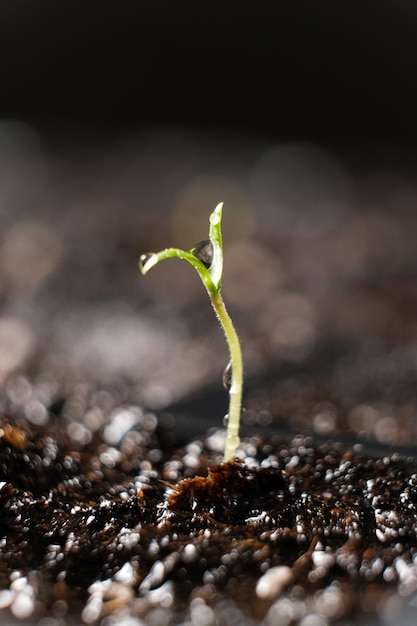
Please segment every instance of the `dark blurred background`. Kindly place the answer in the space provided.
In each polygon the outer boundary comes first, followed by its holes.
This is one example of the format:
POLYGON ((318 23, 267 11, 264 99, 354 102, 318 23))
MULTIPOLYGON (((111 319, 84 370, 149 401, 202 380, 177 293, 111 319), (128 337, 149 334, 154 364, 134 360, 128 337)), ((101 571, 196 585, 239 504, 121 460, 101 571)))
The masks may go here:
POLYGON ((86 439, 126 405, 207 417, 208 422, 192 422, 196 430, 221 423, 228 399, 221 385, 221 373, 227 361, 227 351, 204 292, 190 268, 172 262, 142 278, 136 263, 141 252, 172 245, 188 248, 207 235, 207 217, 218 201, 224 201, 225 268, 224 295, 242 338, 246 372, 245 421, 257 424, 282 423, 333 437, 348 433, 386 443, 409 444, 417 442, 417 291, 416 212, 417 6, 412 2, 329 1, 211 2, 34 2, 1 1, 0 12, 0 410, 44 425, 52 413, 67 418, 69 432, 86 439))
POLYGON ((416 140, 417 6, 408 0, 385 2, 348 0, 343 2, 294 0, 247 2, 142 2, 137 0, 89 2, 16 2, 4 0, 0 7, 1 116, 28 119, 40 124, 104 124, 114 128, 148 127, 152 124, 195 125, 294 138, 362 142, 372 140, 412 143, 416 140))

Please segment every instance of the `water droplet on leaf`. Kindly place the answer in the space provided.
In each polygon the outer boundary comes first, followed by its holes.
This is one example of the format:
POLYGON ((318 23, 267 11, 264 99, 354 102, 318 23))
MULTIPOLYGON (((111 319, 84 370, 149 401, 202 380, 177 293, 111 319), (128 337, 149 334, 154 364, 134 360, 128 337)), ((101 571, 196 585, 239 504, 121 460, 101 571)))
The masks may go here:
POLYGON ((209 269, 213 261, 213 246, 210 240, 203 240, 195 245, 191 250, 191 253, 202 262, 207 269, 209 269))
POLYGON ((139 265, 140 270, 142 274, 146 274, 152 267, 158 263, 158 255, 154 253, 145 253, 140 256, 139 265))
POLYGON ((232 365, 230 360, 229 362, 224 370, 222 379, 224 388, 229 391, 231 386, 232 380, 232 365))
POLYGON ((220 223, 222 218, 222 214, 223 202, 220 202, 216 207, 210 216, 209 220, 211 225, 216 225, 220 223))
POLYGON ((223 419, 223 423, 224 427, 227 427, 228 425, 229 420, 229 416, 230 415, 226 414, 223 419))

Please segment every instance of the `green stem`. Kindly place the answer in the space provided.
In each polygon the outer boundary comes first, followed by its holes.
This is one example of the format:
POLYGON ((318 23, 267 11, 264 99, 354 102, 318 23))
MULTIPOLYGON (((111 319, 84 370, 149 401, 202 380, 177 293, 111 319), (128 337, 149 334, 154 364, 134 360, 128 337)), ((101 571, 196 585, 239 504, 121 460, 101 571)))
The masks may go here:
POLYGON ((220 292, 222 279, 223 265, 223 253, 221 227, 223 203, 219 203, 210 216, 209 243, 211 243, 213 256, 212 261, 208 268, 199 257, 195 247, 188 251, 175 248, 167 248, 157 253, 149 253, 141 255, 139 264, 142 274, 146 274, 149 270, 161 261, 171 258, 178 258, 188 261, 197 271, 207 291, 218 319, 222 327, 229 347, 232 376, 229 392, 229 407, 226 444, 225 449, 224 460, 228 461, 233 459, 240 441, 239 436, 239 428, 241 413, 243 378, 243 368, 242 357, 239 339, 231 319, 226 309, 220 292))
POLYGON ((212 304, 224 332, 229 347, 232 376, 231 384, 229 392, 229 407, 226 442, 224 457, 224 461, 233 460, 236 454, 236 450, 240 442, 239 433, 239 429, 241 413, 243 378, 243 363, 240 342, 234 326, 224 304, 220 291, 215 294, 209 292, 212 304))

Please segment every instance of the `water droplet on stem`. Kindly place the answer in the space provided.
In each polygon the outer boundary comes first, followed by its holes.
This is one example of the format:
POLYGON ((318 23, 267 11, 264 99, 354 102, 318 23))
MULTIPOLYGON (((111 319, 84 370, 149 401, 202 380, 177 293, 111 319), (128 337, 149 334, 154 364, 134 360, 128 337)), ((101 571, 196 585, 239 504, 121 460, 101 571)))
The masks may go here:
POLYGON ((240 438, 236 435, 228 434, 226 440, 226 452, 225 457, 226 455, 229 459, 235 457, 236 451, 240 443, 240 438), (232 452, 229 456, 228 452, 232 452))
POLYGON ((231 387, 232 381, 232 365, 230 360, 229 362, 224 370, 222 379, 224 388, 229 391, 231 387))

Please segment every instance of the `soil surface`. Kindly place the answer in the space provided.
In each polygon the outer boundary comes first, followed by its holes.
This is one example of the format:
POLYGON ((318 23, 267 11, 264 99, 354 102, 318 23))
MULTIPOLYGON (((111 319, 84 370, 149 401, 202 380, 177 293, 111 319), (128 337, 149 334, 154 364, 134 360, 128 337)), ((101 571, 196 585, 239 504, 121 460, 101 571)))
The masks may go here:
POLYGON ((383 604, 399 587, 404 597, 417 590, 417 474, 413 463, 395 455, 375 459, 337 444, 314 445, 312 438, 298 436, 284 443, 277 437, 252 436, 244 440, 240 461, 219 464, 217 450, 225 435, 217 430, 181 449, 161 452, 156 432, 157 422, 144 415, 115 448, 97 437, 86 447, 61 436, 56 424, 43 428, 29 428, 27 424, 3 419, 0 428, 1 513, 0 518, 1 540, 0 602, 18 618, 50 616, 94 624, 106 616, 129 615, 147 623, 222 623, 229 611, 243 623, 264 619, 265 624, 291 624, 301 622, 306 615, 315 616, 317 624, 372 611, 383 604))

